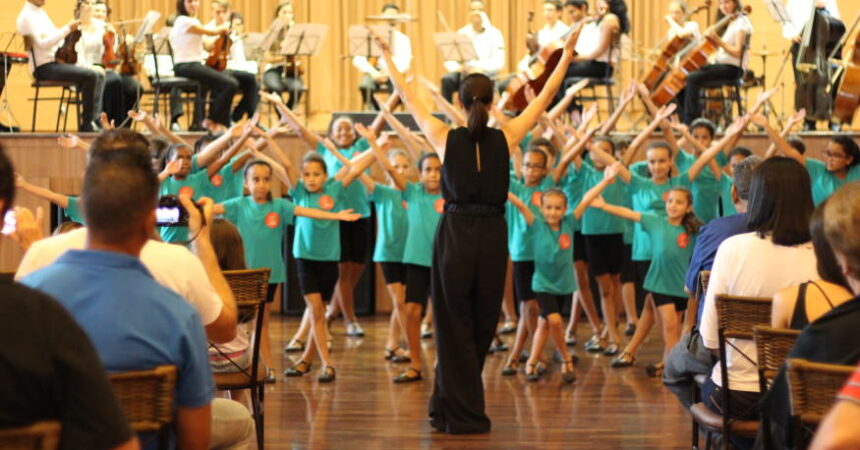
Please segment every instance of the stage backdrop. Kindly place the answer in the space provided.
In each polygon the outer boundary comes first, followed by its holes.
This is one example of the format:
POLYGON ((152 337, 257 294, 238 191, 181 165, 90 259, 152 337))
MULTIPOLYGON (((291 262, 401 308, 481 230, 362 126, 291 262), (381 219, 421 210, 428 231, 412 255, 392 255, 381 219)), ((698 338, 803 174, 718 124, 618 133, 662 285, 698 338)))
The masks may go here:
MULTIPOLYGON (((361 100, 356 87, 360 77, 348 58, 347 29, 349 25, 365 23, 365 16, 378 14, 386 0, 293 0, 298 22, 326 23, 330 26, 329 34, 319 54, 311 62, 305 81, 311 91, 311 109, 315 125, 324 127, 332 110, 358 109, 361 100)), ((418 19, 400 27, 412 39, 414 58, 411 71, 424 75, 437 82, 443 73, 442 62, 433 43, 432 33, 444 30, 437 14, 442 13, 452 28, 457 29, 467 22, 467 0, 401 0, 394 2, 418 19)), ((628 1, 631 31, 624 44, 624 61, 619 70, 621 84, 641 75, 650 65, 642 58, 644 51, 657 45, 666 31, 665 15, 668 0, 628 1)), ((507 72, 511 72, 525 52, 524 38, 528 25, 526 19, 528 11, 535 11, 535 19, 531 27, 534 31, 542 27, 541 0, 488 0, 488 6, 491 22, 503 32, 507 46, 507 72)), ((788 49, 789 43, 781 37, 779 26, 772 21, 762 0, 748 2, 753 9, 751 17, 755 29, 751 45, 751 52, 777 52, 767 60, 768 84, 777 83, 776 76, 782 59, 780 54, 788 49)), ((30 80, 25 66, 17 66, 13 71, 7 90, 13 112, 22 126, 29 130, 32 110, 30 80)), ((249 32, 265 31, 273 18, 278 0, 233 0, 233 9, 244 14, 249 32)), ((175 11, 175 2, 171 0, 112 0, 113 20, 140 18, 150 9, 161 11, 165 17, 175 11)), ((48 0, 46 9, 56 24, 62 25, 72 18, 74 0, 48 0)), ((14 21, 24 0, 3 0, 7 12, 0 17, 0 32, 4 33, 5 41, 14 30, 14 21)), ((793 107, 793 77, 788 66, 783 74, 784 94, 777 95, 775 102, 778 111, 793 107)), ((37 128, 44 130, 53 129, 56 108, 46 104, 40 111, 37 128)), ((839 1, 842 17, 848 27, 860 10, 860 5, 845 1, 839 1)), ((710 11, 698 14, 695 18, 704 27, 715 14, 717 1, 713 1, 710 11)), ((201 0, 201 18, 205 21, 211 17, 210 0, 201 0)), ((759 76, 762 72, 762 57, 752 56, 750 68, 759 76)), ((702 4, 705 0, 691 0, 690 9, 702 4)), ((5 114, 0 114, 0 122, 7 122, 5 114)))

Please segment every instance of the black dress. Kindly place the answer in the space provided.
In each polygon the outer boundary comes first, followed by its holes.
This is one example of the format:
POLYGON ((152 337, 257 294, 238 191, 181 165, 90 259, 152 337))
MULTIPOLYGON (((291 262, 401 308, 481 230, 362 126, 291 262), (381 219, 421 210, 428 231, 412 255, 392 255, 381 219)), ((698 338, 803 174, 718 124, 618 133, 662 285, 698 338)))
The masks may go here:
POLYGON ((468 129, 460 128, 448 132, 445 157, 442 169, 442 192, 446 207, 437 227, 431 273, 431 288, 437 356, 434 388, 429 407, 430 422, 434 428, 450 433, 482 433, 490 431, 490 420, 485 413, 483 387, 481 375, 485 359, 497 325, 503 295, 507 252, 507 230, 504 213, 509 185, 509 157, 506 139, 500 130, 488 129, 480 140, 480 171, 477 162, 477 147, 468 129))

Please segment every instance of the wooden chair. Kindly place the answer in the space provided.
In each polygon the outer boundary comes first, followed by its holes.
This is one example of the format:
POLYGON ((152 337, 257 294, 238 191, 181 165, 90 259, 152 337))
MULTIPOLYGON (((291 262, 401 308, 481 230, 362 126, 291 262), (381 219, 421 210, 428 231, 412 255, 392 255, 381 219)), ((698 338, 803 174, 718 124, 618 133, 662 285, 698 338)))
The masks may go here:
MULTIPOLYGON (((770 323, 772 299, 768 298, 747 297, 718 294, 716 298, 716 304, 718 323, 718 340, 719 348, 722 384, 721 407, 722 411, 730 411, 731 399, 727 363, 727 347, 730 346, 751 362, 756 363, 755 355, 746 355, 727 339, 752 340, 754 325, 765 325, 770 323)), ((690 410, 696 423, 706 431, 706 448, 711 448, 713 434, 722 434, 723 447, 727 448, 731 437, 754 438, 758 430, 759 421, 739 420, 713 412, 700 402, 693 405, 690 410)), ((699 444, 694 441, 694 448, 699 444)))
POLYGON ((61 428, 61 423, 53 421, 44 421, 21 427, 0 429, 0 448, 7 450, 55 450, 59 447, 61 428))
POLYGON ((175 366, 166 365, 147 370, 121 372, 109 374, 109 378, 115 395, 119 402, 132 429, 137 433, 154 433, 159 441, 159 448, 168 448, 170 426, 174 423, 175 409, 174 401, 177 378, 177 370, 175 366))
POLYGON ((793 427, 795 434, 794 442, 804 442, 803 433, 808 430, 811 435, 833 405, 839 391, 856 369, 856 366, 828 364, 811 362, 803 359, 790 358, 787 362, 788 381, 790 393, 791 414, 796 423, 793 427))
MULTIPOLYGON (((239 311, 239 323, 247 322, 255 318, 251 349, 252 353, 250 368, 242 367, 231 361, 239 371, 228 373, 217 373, 213 375, 218 390, 232 390, 249 389, 251 393, 252 412, 254 419, 259 450, 264 448, 264 394, 266 372, 262 366, 260 355, 260 346, 267 292, 270 269, 263 269, 224 271, 224 275, 233 292, 239 311)), ((220 352, 217 346, 210 344, 210 347, 214 348, 220 352)))

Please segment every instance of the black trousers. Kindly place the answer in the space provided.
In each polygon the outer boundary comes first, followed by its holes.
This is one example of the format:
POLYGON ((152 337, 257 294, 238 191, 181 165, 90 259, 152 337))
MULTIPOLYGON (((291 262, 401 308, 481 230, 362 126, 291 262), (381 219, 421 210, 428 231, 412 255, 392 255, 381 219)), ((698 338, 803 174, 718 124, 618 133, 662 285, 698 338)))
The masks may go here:
POLYGON ((702 90, 702 84, 706 81, 710 82, 723 81, 730 82, 739 79, 744 71, 738 66, 727 64, 711 64, 702 67, 700 70, 688 74, 685 88, 683 94, 679 94, 678 103, 681 108, 680 115, 682 122, 689 125, 692 121, 700 117, 702 113, 702 103, 699 98, 702 90))
POLYGON ((446 213, 441 218, 436 231, 431 278, 432 305, 434 314, 437 361, 433 392, 429 404, 430 423, 436 429, 450 433, 483 433, 490 431, 491 423, 485 412, 483 383, 481 376, 484 364, 498 321, 503 294, 507 254, 507 228, 503 217, 477 217, 446 213))
POLYGON ((263 74, 263 82, 265 90, 269 92, 275 92, 280 93, 289 92, 289 97, 285 105, 291 109, 300 101, 303 91, 304 85, 302 79, 298 77, 296 78, 283 76, 283 67, 276 67, 268 70, 263 74))
POLYGON ((230 110, 233 97, 240 87, 239 82, 228 71, 220 72, 199 62, 186 62, 174 65, 174 73, 179 76, 195 80, 201 83, 204 91, 212 91, 211 103, 207 118, 215 122, 226 126, 230 126, 230 110))
POLYGON ((259 102, 259 89, 255 74, 246 71, 228 70, 227 72, 238 81, 239 89, 242 93, 242 97, 239 103, 233 110, 231 118, 235 122, 240 121, 246 114, 248 118, 253 116, 257 110, 259 102))
POLYGON ((393 88, 390 80, 378 84, 371 76, 365 74, 362 79, 359 85, 359 89, 361 93, 363 105, 364 109, 378 111, 379 109, 379 105, 373 97, 372 94, 378 92, 392 92, 393 88))
POLYGON ((441 80, 441 94, 449 103, 453 101, 453 94, 458 90, 464 73, 457 71, 459 72, 451 72, 444 75, 441 80))
POLYGON ((54 81, 71 81, 76 82, 82 95, 83 102, 80 120, 80 125, 88 125, 98 117, 102 110, 102 100, 105 84, 105 76, 91 69, 70 64, 63 64, 52 62, 41 65, 35 69, 34 76, 37 80, 54 81))
MULTIPOLYGON (((585 77, 592 78, 607 78, 612 76, 613 69, 608 63, 599 61, 589 60, 569 64, 566 75, 561 87, 556 94, 553 104, 564 98, 567 89, 579 81, 574 78, 581 78, 585 77)), ((581 106, 574 100, 568 108, 568 112, 575 110, 581 110, 581 106)))
POLYGON ((127 111, 134 109, 141 91, 141 86, 135 78, 129 75, 123 75, 111 70, 107 70, 105 78, 105 85, 103 99, 103 109, 110 120, 114 121, 115 125, 119 126, 127 117, 127 111))

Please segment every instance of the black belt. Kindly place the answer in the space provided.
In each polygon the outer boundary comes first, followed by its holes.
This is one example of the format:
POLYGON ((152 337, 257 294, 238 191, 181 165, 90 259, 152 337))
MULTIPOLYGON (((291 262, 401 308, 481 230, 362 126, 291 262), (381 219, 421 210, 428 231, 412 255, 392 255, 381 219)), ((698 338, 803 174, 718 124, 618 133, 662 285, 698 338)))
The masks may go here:
POLYGON ((480 217, 500 217, 505 215, 505 207, 501 205, 470 204, 456 203, 446 203, 444 211, 451 214, 480 217))

